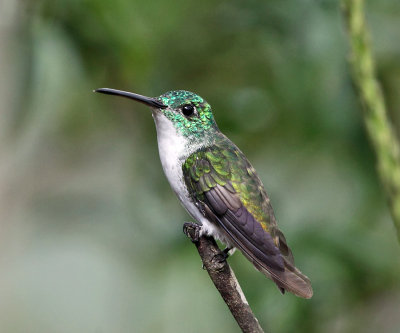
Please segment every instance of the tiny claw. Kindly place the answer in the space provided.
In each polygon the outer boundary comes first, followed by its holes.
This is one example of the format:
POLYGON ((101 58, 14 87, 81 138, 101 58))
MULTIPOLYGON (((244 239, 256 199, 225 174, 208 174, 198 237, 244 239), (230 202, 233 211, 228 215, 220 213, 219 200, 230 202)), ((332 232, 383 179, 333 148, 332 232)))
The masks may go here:
POLYGON ((229 256, 229 254, 227 252, 229 252, 229 250, 226 252, 225 251, 226 249, 224 250, 219 253, 214 255, 213 260, 214 261, 220 263, 226 262, 226 261, 229 256))
POLYGON ((221 252, 225 254, 225 259, 226 259, 232 254, 234 253, 230 253, 233 248, 231 247, 227 247, 221 252))
POLYGON ((191 222, 187 222, 183 224, 183 231, 186 236, 194 243, 199 241, 200 235, 201 225, 191 222))

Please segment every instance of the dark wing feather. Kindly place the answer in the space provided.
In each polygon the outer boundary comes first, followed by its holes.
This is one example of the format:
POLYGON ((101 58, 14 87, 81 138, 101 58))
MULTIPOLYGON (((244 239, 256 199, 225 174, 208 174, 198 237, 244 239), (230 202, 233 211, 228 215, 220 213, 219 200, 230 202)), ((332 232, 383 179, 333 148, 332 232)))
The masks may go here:
POLYGON ((219 184, 205 193, 205 202, 215 214, 221 226, 231 237, 236 245, 243 251, 250 255, 254 256, 258 260, 264 263, 270 267, 280 271, 284 271, 284 263, 281 255, 278 249, 275 245, 272 238, 269 233, 264 230, 261 226, 241 203, 237 195, 224 190, 219 184))
POLYGON ((281 290, 287 290, 299 296, 307 298, 312 297, 312 290, 309 280, 294 265, 293 256, 282 233, 277 227, 271 206, 262 184, 254 170, 239 149, 224 137, 220 144, 197 151, 188 158, 183 166, 186 185, 194 198, 203 207, 203 212, 210 221, 214 221, 223 230, 235 246, 253 263, 255 267, 273 280, 281 290))

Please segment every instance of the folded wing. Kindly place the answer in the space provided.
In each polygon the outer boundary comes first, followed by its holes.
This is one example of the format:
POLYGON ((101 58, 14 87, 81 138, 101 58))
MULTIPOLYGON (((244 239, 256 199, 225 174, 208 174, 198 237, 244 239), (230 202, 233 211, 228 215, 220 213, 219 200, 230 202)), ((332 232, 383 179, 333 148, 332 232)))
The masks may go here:
POLYGON ((230 240, 254 265, 258 269, 275 282, 282 291, 287 290, 302 298, 309 298, 313 295, 310 280, 295 267, 292 254, 281 231, 277 227, 272 208, 263 186, 254 169, 235 145, 225 138, 219 144, 197 151, 188 158, 183 166, 183 170, 186 184, 192 195, 202 208, 203 215, 223 229, 230 240))

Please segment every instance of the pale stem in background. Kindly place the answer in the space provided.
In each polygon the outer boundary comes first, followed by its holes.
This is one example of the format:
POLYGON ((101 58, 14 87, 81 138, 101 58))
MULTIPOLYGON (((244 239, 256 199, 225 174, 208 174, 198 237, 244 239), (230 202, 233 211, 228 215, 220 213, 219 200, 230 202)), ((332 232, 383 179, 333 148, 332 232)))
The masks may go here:
POLYGON ((369 34, 367 30, 363 8, 364 0, 342 0, 342 9, 348 29, 351 50, 350 63, 353 74, 353 79, 364 109, 363 115, 367 133, 372 144, 376 156, 378 173, 388 199, 394 224, 397 230, 398 238, 400 242, 400 152, 399 143, 392 125, 387 114, 384 98, 379 84, 376 78, 374 60, 371 51, 369 34))

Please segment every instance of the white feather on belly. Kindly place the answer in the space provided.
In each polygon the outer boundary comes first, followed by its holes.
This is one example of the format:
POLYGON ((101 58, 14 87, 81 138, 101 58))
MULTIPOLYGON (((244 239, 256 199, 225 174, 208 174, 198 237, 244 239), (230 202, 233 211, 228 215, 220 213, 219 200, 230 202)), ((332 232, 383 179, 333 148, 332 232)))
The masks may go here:
POLYGON ((229 242, 224 233, 204 216, 194 203, 188 192, 183 176, 182 164, 190 155, 202 146, 190 144, 189 140, 178 132, 171 121, 167 118, 158 110, 153 110, 153 117, 156 125, 159 154, 162 166, 165 174, 173 190, 179 199, 181 203, 192 217, 198 222, 202 224, 201 234, 210 235, 229 246, 229 242))

